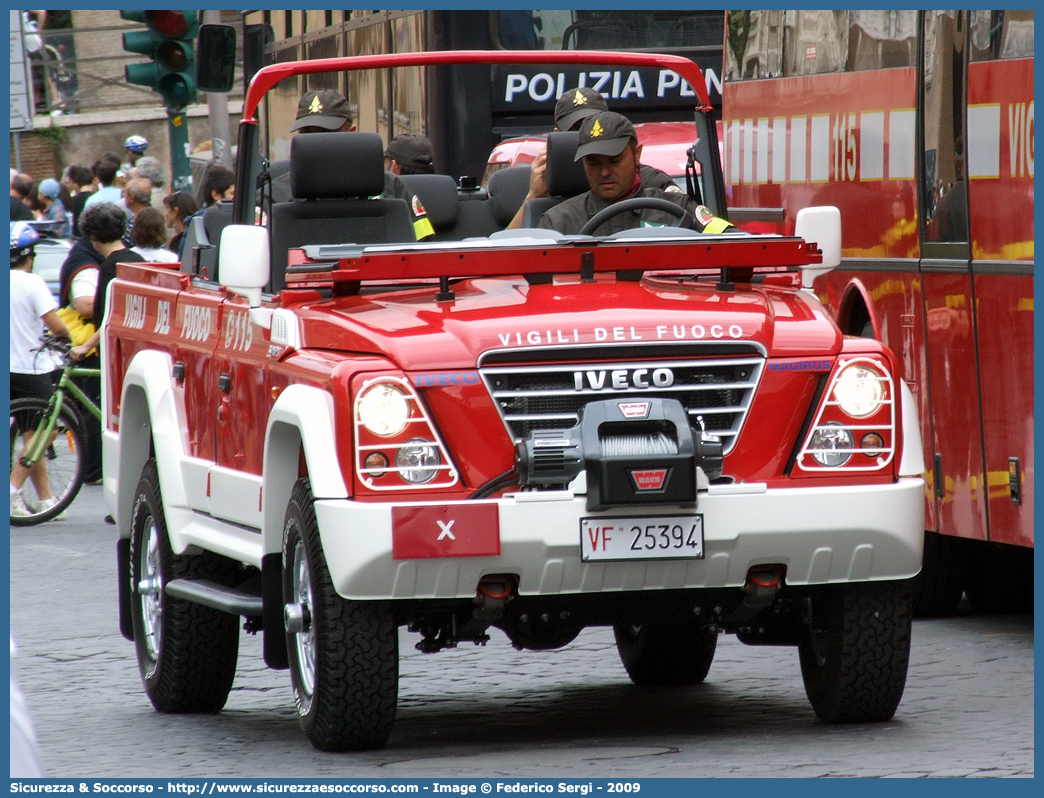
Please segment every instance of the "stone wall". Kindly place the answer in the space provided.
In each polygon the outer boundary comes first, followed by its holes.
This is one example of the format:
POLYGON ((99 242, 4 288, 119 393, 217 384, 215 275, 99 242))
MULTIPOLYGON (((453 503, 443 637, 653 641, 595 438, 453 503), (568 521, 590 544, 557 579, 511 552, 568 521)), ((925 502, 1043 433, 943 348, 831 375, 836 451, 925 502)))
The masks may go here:
MULTIPOLYGON (((41 126, 32 132, 11 134, 10 166, 18 169, 17 154, 21 154, 21 169, 38 181, 47 177, 59 178, 66 165, 79 164, 89 167, 105 152, 110 151, 124 158, 123 141, 130 135, 143 135, 149 142, 148 154, 158 158, 170 174, 170 150, 168 144, 168 123, 165 109, 159 106, 151 109, 136 110, 132 120, 117 112, 100 112, 41 120, 41 126)), ((199 104, 188 108, 190 149, 195 150, 207 147, 211 139, 211 128, 207 105, 199 104)), ((235 143, 242 106, 242 100, 229 100, 229 128, 231 144, 235 143)))

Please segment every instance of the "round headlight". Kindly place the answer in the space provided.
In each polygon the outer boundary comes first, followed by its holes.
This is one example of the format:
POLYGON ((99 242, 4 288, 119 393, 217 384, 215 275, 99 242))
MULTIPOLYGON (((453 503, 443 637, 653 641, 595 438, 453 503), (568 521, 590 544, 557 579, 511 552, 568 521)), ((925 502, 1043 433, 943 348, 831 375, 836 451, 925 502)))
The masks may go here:
POLYGON ((391 436, 399 433, 404 429, 410 417, 410 402, 402 390, 391 384, 380 383, 365 390, 358 402, 357 409, 359 422, 370 432, 379 436, 391 436))
POLYGON ((850 460, 854 442, 851 432, 844 426, 836 422, 829 422, 815 430, 810 440, 809 453, 819 464, 825 467, 841 467, 850 460))
POLYGON ((834 395, 841 409, 850 416, 861 418, 872 415, 880 408, 885 398, 884 382, 880 373, 865 364, 851 364, 842 369, 834 388, 834 395))
POLYGON ((413 484, 424 484, 434 479, 437 473, 436 467, 440 462, 440 457, 436 446, 431 442, 421 438, 416 438, 409 441, 398 449, 395 460, 399 474, 404 480, 413 484))

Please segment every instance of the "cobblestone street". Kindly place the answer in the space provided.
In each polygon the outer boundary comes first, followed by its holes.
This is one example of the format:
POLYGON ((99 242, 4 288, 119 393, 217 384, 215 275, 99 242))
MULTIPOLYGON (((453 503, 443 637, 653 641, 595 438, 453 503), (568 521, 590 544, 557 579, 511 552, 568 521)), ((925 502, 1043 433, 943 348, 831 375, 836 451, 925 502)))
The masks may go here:
POLYGON ((887 724, 832 727, 819 722, 806 702, 796 649, 746 647, 730 636, 722 637, 706 685, 687 689, 640 689, 631 685, 619 661, 610 629, 589 629, 564 650, 516 652, 498 631, 486 647, 465 646, 430 656, 415 651, 416 635, 400 633, 401 678, 397 721, 388 747, 376 752, 337 756, 313 751, 297 724, 288 673, 264 668, 258 638, 243 634, 236 682, 225 710, 217 715, 174 716, 155 713, 141 688, 132 645, 117 632, 114 527, 105 525, 101 488, 85 488, 72 509, 73 520, 11 530, 11 621, 20 649, 16 667, 35 719, 43 760, 49 775, 84 777, 440 776, 685 777, 1034 776, 1033 617, 975 617, 965 610, 956 619, 915 621, 911 664, 905 695, 894 720, 887 724))

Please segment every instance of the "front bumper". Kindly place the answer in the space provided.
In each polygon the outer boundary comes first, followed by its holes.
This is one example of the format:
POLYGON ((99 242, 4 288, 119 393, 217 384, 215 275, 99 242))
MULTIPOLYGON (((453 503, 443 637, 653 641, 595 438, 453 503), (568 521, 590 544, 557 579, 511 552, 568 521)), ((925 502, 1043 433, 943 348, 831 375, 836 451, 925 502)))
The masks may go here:
MULTIPOLYGON (((343 597, 356 600, 473 598, 480 578, 488 574, 517 574, 519 595, 574 595, 627 591, 742 587, 751 565, 780 563, 786 566, 786 584, 799 585, 902 579, 916 575, 921 567, 924 526, 924 482, 918 476, 886 485, 768 489, 762 484, 720 485, 699 493, 697 510, 704 518, 705 555, 702 559, 613 562, 582 562, 580 555, 580 518, 658 514, 654 507, 587 512, 585 497, 568 491, 514 494, 485 503, 498 507, 500 556, 393 559, 392 505, 318 499, 315 508, 332 584, 343 597)), ((681 513, 678 507, 658 508, 665 515, 681 513)))

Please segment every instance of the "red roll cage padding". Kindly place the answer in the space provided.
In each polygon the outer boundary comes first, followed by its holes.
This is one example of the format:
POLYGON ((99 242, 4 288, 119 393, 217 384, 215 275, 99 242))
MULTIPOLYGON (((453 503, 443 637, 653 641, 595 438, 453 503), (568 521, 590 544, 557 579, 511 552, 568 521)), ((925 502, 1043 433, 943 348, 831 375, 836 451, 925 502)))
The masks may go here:
POLYGON ((658 272, 718 270, 722 267, 779 271, 822 262, 822 254, 815 245, 796 238, 731 236, 708 236, 682 241, 642 241, 639 247, 632 241, 578 241, 513 247, 509 240, 471 245, 467 243, 376 245, 349 253, 332 246, 313 250, 314 260, 328 265, 325 270, 307 268, 295 272, 294 267, 311 263, 303 248, 290 249, 286 279, 289 287, 357 281, 407 279, 433 276, 450 278, 526 274, 581 274, 581 259, 586 259, 592 272, 658 272))

